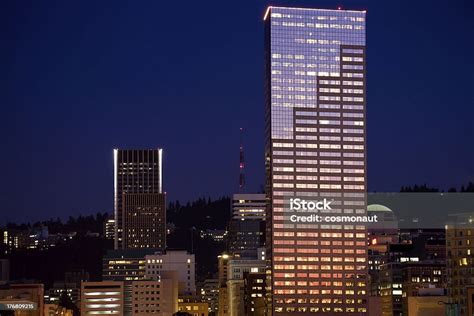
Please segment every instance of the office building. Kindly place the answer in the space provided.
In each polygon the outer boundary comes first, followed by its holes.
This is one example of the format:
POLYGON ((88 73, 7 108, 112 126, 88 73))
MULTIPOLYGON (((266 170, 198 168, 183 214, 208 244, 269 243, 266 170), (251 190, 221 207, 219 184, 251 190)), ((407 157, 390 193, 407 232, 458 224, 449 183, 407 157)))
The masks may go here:
POLYGON ((228 298, 227 307, 230 315, 246 315, 245 287, 245 278, 250 273, 265 274, 266 268, 266 261, 264 256, 259 258, 242 258, 238 256, 235 256, 227 261, 227 290, 228 298))
POLYGON ((265 218, 265 211, 266 203, 264 194, 234 194, 232 200, 232 204, 231 206, 232 212, 228 230, 228 249, 231 254, 239 254, 245 256, 255 251, 255 249, 264 246, 265 218))
POLYGON ((104 225, 104 237, 107 239, 114 240, 115 236, 115 220, 113 217, 105 220, 104 225))
POLYGON ((207 229, 205 230, 201 230, 200 233, 200 237, 203 238, 207 238, 211 239, 216 242, 223 242, 225 241, 228 234, 227 230, 213 229, 207 229))
POLYGON ((194 297, 180 297, 178 300, 178 308, 179 312, 191 314, 189 315, 193 316, 208 316, 209 312, 209 306, 207 302, 203 302, 198 299, 194 297))
POLYGON ((376 215, 379 219, 379 223, 371 224, 368 228, 368 237, 369 241, 368 250, 368 263, 370 282, 369 281, 370 287, 369 294, 375 296, 380 296, 379 285, 380 266, 388 262, 390 251, 390 246, 399 243, 398 228, 397 219, 392 210, 383 205, 377 204, 372 204, 367 206, 367 210, 368 216, 376 215))
POLYGON ((474 315, 474 286, 469 286, 466 288, 467 296, 467 315, 474 315))
POLYGON ((264 248, 254 249, 253 257, 242 257, 239 255, 233 255, 223 254, 218 257, 218 315, 244 315, 246 311, 245 308, 245 276, 251 273, 254 274, 264 274, 266 270, 266 260, 264 248))
POLYGON ((172 315, 178 311, 178 285, 176 272, 172 271, 173 272, 163 272, 162 276, 160 280, 150 280, 132 281, 132 316, 140 316, 163 315, 163 316, 172 315))
POLYGON ((244 272, 244 303, 245 315, 252 316, 264 316, 266 311, 265 299, 266 295, 265 283, 266 275, 265 273, 253 272, 244 272))
POLYGON ((265 220, 266 199, 265 194, 244 194, 241 193, 237 194, 233 194, 231 207, 232 209, 232 219, 243 220, 247 219, 256 220, 265 220))
POLYGON ((195 255, 191 254, 184 250, 169 250, 165 253, 158 253, 145 256, 145 274, 147 279, 158 280, 163 271, 177 271, 178 289, 179 296, 186 295, 196 295, 195 266, 195 255))
POLYGON ((408 311, 408 298, 419 296, 443 296, 446 290, 445 273, 445 263, 441 261, 433 262, 426 261, 422 262, 416 261, 407 261, 403 262, 393 262, 384 264, 380 267, 379 286, 382 299, 382 316, 398 316, 407 315, 408 311))
POLYGON ((166 202, 165 195, 162 190, 162 149, 144 150, 126 150, 114 149, 114 207, 115 229, 115 249, 144 248, 153 248, 162 250, 166 249, 166 202))
POLYGON ((218 256, 218 316, 224 316, 229 315, 228 306, 228 291, 227 287, 228 273, 228 262, 232 257, 225 253, 218 256))
POLYGON ((232 279, 227 281, 228 302, 227 303, 228 314, 233 316, 234 315, 245 315, 244 288, 245 284, 243 279, 232 279))
POLYGON ((271 299, 268 303, 273 314, 285 315, 321 313, 325 315, 364 314, 367 310, 367 229, 364 225, 300 223, 291 222, 286 214, 289 199, 297 197, 312 200, 333 200, 332 214, 357 215, 366 215, 366 84, 365 11, 332 10, 279 7, 269 7, 264 14, 265 34, 265 132, 266 192, 269 203, 266 215, 266 242, 271 273, 268 284, 271 288, 271 299))
POLYGON ((143 280, 145 277, 145 269, 146 265, 145 256, 156 253, 156 249, 143 249, 137 248, 139 249, 112 250, 108 250, 102 259, 102 279, 108 281, 124 281, 143 280))
POLYGON ((216 313, 218 309, 219 286, 219 282, 218 279, 206 279, 203 283, 200 292, 202 301, 208 303, 209 314, 210 313, 216 313))
POLYGON ((446 247, 448 295, 450 299, 450 303, 455 304, 460 316, 473 315, 468 313, 468 306, 472 306, 472 290, 469 294, 469 289, 474 286, 474 213, 466 213, 452 216, 452 220, 446 227, 446 247))
POLYGON ((102 314, 117 315, 124 315, 124 286, 123 282, 117 281, 104 281, 100 282, 81 282, 81 315, 98 315, 102 314))
POLYGON ((439 302, 446 302, 446 296, 440 295, 442 296, 417 296, 408 298, 408 312, 403 315, 410 316, 444 316, 450 314, 446 314, 446 308, 444 304, 439 302))

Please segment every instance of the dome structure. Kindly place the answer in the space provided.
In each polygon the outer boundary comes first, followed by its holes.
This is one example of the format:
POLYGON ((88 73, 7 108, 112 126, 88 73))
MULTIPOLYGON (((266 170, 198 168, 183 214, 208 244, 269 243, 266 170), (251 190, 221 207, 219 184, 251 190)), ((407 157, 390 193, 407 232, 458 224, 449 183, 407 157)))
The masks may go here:
POLYGON ((367 215, 372 216, 377 215, 377 222, 369 224, 368 227, 369 230, 398 230, 398 220, 394 213, 391 209, 386 206, 379 204, 371 204, 367 206, 367 215))

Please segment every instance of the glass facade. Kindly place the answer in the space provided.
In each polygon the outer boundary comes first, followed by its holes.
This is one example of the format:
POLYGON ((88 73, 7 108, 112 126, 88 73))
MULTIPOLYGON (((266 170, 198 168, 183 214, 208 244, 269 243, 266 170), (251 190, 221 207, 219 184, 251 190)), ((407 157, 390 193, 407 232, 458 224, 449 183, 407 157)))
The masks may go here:
POLYGON ((332 213, 366 215, 366 166, 365 109, 366 99, 365 64, 365 11, 356 11, 269 7, 265 15, 266 161, 266 189, 268 201, 266 237, 269 257, 268 285, 271 289, 270 306, 273 314, 304 314, 345 315, 364 314, 367 310, 367 234, 365 225, 335 223, 323 224, 292 223, 285 212, 287 199, 295 197, 331 198, 337 204, 332 213))

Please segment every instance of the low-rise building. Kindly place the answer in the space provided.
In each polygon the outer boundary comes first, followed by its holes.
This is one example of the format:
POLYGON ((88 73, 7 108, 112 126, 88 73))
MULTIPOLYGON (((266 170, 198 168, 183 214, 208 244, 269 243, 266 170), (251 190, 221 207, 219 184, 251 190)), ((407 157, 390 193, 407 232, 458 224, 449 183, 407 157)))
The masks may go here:
POLYGON ((81 282, 81 315, 98 315, 103 314, 120 315, 124 315, 124 283, 120 281, 104 281, 100 282, 81 282))
POLYGON ((184 250, 169 250, 164 253, 156 253, 145 256, 145 273, 146 279, 158 280, 163 271, 177 271, 178 287, 178 291, 180 296, 189 295, 196 295, 195 270, 195 258, 194 254, 191 254, 184 250))

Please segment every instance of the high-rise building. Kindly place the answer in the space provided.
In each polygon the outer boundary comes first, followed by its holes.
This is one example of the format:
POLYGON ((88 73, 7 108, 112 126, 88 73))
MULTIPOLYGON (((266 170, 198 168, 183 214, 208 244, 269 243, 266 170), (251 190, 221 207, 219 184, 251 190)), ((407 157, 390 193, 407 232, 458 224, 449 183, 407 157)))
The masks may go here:
POLYGON ((231 208, 232 212, 228 230, 228 249, 231 254, 240 254, 245 256, 253 252, 258 248, 264 246, 265 218, 265 211, 266 205, 265 194, 234 194, 233 196, 231 208))
POLYGON ((224 316, 229 315, 228 302, 228 291, 227 287, 228 273, 229 273, 228 268, 228 263, 231 258, 232 257, 225 253, 218 256, 218 312, 217 316, 224 316))
POLYGON ((266 199, 265 194, 252 194, 249 193, 245 194, 233 194, 231 209, 232 207, 232 219, 239 220, 253 219, 260 220, 265 220, 266 199))
POLYGON ((366 82, 365 11, 333 10, 280 7, 269 7, 264 15, 265 33, 265 50, 266 186, 267 198, 270 202, 266 214, 266 242, 271 272, 268 283, 272 299, 268 301, 272 314, 285 315, 319 313, 326 315, 342 315, 365 314, 367 307, 367 227, 363 225, 342 223, 321 224, 311 223, 292 223, 284 212, 290 198, 324 199, 335 200, 332 213, 348 215, 366 215, 366 117, 366 82))
POLYGON ((446 225, 447 279, 448 295, 450 299, 450 303, 459 311, 459 315, 463 316, 472 315, 472 313, 468 313, 468 308, 472 308, 474 299, 472 289, 474 285, 474 213, 467 213, 463 214, 456 214, 448 225, 446 225))
POLYGON ((165 250, 166 246, 166 206, 165 195, 162 190, 162 149, 138 150, 126 150, 114 149, 114 197, 115 231, 115 249, 142 248, 153 248, 165 250))

